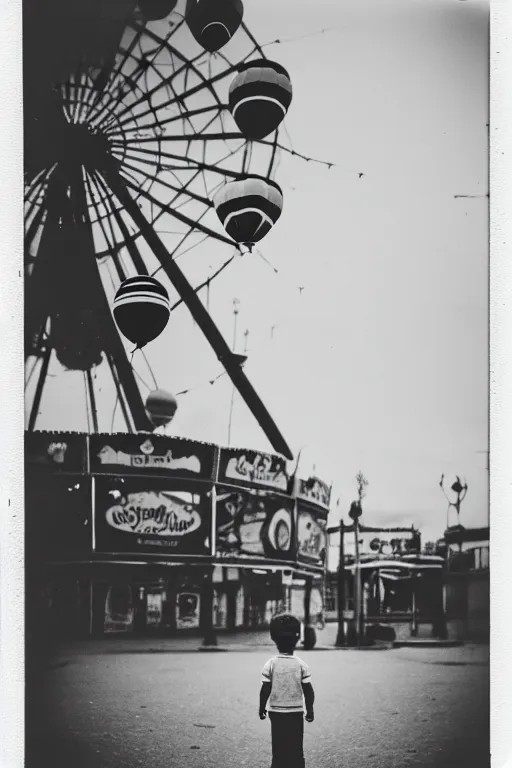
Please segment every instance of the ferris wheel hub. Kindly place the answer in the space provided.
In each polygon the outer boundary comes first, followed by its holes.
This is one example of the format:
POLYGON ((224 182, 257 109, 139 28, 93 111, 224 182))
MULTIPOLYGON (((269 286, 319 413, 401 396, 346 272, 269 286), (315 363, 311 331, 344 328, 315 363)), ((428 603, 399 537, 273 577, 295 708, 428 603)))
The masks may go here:
POLYGON ((109 141, 105 134, 101 131, 92 127, 86 123, 69 123, 66 128, 59 150, 60 158, 60 162, 66 164, 71 163, 74 165, 78 164, 91 168, 100 168, 106 155, 111 156, 111 146, 109 141))

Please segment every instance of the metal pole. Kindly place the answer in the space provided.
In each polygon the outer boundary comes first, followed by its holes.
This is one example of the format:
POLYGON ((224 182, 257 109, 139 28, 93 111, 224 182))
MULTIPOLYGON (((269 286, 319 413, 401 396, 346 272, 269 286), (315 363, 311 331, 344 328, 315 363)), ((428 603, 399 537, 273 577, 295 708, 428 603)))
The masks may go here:
POLYGON ((206 567, 203 578, 203 585, 201 597, 202 627, 203 645, 208 646, 217 645, 217 637, 213 620, 213 610, 214 594, 213 575, 214 565, 206 567))
POLYGON ((311 595, 313 583, 313 579, 311 576, 307 576, 305 581, 304 600, 304 637, 303 644, 305 649, 311 649, 314 647, 316 640, 316 634, 314 628, 310 626, 311 622, 310 608, 311 600, 311 595))
POLYGON ((344 620, 345 606, 345 569, 344 546, 344 523, 340 520, 340 538, 339 559, 337 579, 337 603, 338 625, 338 629, 336 641, 336 646, 343 647, 346 641, 344 620))
POLYGON ((211 553, 212 557, 216 557, 216 524, 217 502, 217 497, 216 486, 214 485, 211 492, 211 532, 210 537, 211 553))
POLYGON ((46 349, 43 357, 38 381, 30 415, 28 427, 28 431, 34 431, 46 379, 48 372, 52 351, 51 340, 48 338, 46 349))
POLYGON ((304 620, 305 630, 307 630, 310 624, 310 602, 312 587, 312 577, 307 576, 305 581, 304 602, 304 620))
MULTIPOLYGON (((233 340, 232 350, 234 354, 236 349, 237 328, 237 324, 238 308, 239 300, 235 298, 233 301, 234 327, 233 340)), ((235 386, 233 383, 230 407, 228 426, 228 440, 227 438, 228 447, 231 443, 231 432, 233 411, 234 407, 235 391, 235 386)))
POLYGON ((413 570, 411 574, 412 601, 412 612, 411 635, 412 637, 416 637, 418 633, 417 615, 416 592, 416 572, 413 570))
POLYGON ((98 423, 96 402, 94 390, 94 386, 91 371, 89 368, 86 372, 87 384, 88 391, 91 409, 94 433, 98 433, 98 423))
POLYGON ((432 629, 432 636, 439 639, 447 639, 448 635, 446 608, 446 590, 448 567, 448 560, 444 565, 440 572, 435 574, 433 588, 435 591, 434 613, 432 629))
POLYGON ((359 545, 359 522, 357 517, 354 522, 355 548, 355 564, 354 576, 355 580, 354 584, 355 612, 354 612, 356 636, 357 647, 360 647, 361 643, 361 575, 360 568, 359 545))
POLYGON ((111 354, 107 352, 106 356, 111 372, 116 389, 118 402, 119 402, 128 431, 128 432, 133 433, 133 428, 128 413, 127 407, 125 402, 124 395, 119 378, 117 374, 117 370, 111 354))

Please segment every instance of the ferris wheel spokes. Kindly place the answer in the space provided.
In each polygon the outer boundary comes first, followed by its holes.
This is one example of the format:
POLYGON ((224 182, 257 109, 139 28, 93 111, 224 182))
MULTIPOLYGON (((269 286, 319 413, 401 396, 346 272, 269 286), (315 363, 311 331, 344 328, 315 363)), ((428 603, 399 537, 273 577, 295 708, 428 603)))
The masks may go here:
MULTIPOLYGON (((127 249, 133 262, 135 269, 138 274, 150 274, 143 259, 133 240, 130 238, 130 234, 119 210, 110 202, 110 210, 118 226, 127 249)), ((105 192, 105 206, 109 202, 107 194, 107 188, 104 181, 98 172, 94 176, 97 188, 101 185, 105 192)), ((112 250, 115 246, 115 237, 112 244, 112 250)))
POLYGON ((259 423, 275 450, 289 458, 293 458, 291 451, 267 409, 245 375, 238 358, 232 351, 202 303, 198 295, 179 268, 175 261, 171 259, 168 252, 160 238, 149 224, 131 196, 125 183, 113 164, 109 163, 109 167, 104 169, 104 174, 111 189, 141 232, 143 237, 159 261, 174 287, 186 305, 195 321, 203 333, 240 394, 259 423))
MULTIPOLYGON (((76 271, 82 278, 82 289, 81 306, 87 306, 101 328, 101 344, 110 367, 114 366, 117 373, 114 381, 121 403, 127 402, 136 429, 147 430, 150 425, 134 374, 113 320, 109 304, 102 284, 95 252, 91 223, 88 213, 85 182, 79 165, 66 179, 56 177, 47 197, 47 219, 44 225, 34 271, 27 280, 26 319, 26 352, 27 356, 35 353, 33 340, 37 336, 41 339, 40 330, 46 328, 50 319, 50 332, 44 344, 42 364, 29 418, 28 429, 34 429, 39 411, 44 386, 47 378, 50 361, 56 340, 53 324, 58 312, 67 307, 74 299, 66 295, 68 288, 59 272, 60 265, 72 257, 74 261, 66 269, 76 271)), ((88 374, 86 378, 92 414, 96 407, 92 377, 88 374)), ((132 429, 130 420, 126 418, 128 429, 132 429)), ((98 424, 93 414, 93 424, 98 424)), ((127 411, 124 403, 123 412, 127 411)))
POLYGON ((267 146, 233 131, 232 110, 226 97, 230 79, 244 62, 256 53, 267 58, 244 26, 238 33, 237 62, 221 52, 213 56, 196 48, 188 32, 178 33, 185 21, 172 18, 156 27, 147 26, 132 18, 113 56, 113 45, 94 63, 74 57, 72 66, 53 83, 55 115, 46 124, 44 152, 33 148, 32 180, 27 173, 26 222, 28 315, 27 352, 36 358, 33 371, 41 373, 29 422, 34 429, 46 377, 62 374, 53 368, 52 351, 64 370, 82 372, 88 429, 99 429, 97 383, 106 374, 115 386, 116 402, 130 431, 150 429, 133 367, 112 317, 108 295, 128 277, 164 272, 176 291, 173 308, 184 302, 276 450, 291 456, 286 442, 242 370, 240 358, 233 355, 209 314, 209 285, 242 251, 242 247, 208 221, 214 194, 222 184, 264 172, 269 157, 269 177, 277 154, 277 131, 267 146), (197 260, 193 287, 175 261, 206 240, 211 243, 200 251, 207 255, 215 244, 229 245, 232 256, 216 266, 197 260), (199 293, 207 287, 206 308, 199 293))

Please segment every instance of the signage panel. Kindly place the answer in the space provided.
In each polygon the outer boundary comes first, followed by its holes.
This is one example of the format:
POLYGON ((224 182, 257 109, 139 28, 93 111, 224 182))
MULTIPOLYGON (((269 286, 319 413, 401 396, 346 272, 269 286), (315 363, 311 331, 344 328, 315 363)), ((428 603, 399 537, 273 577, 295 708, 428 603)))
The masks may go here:
POLYGON ((316 513, 309 507, 301 506, 301 502, 298 502, 297 529, 297 559, 319 565, 325 563, 327 540, 326 530, 327 516, 325 513, 316 513))
POLYGON ((310 504, 320 507, 328 512, 330 505, 331 487, 317 477, 311 477, 306 480, 300 478, 296 478, 295 485, 295 493, 297 498, 310 504))
POLYGON ((109 478, 97 477, 95 485, 95 516, 96 550, 107 552, 142 552, 187 555, 209 555, 211 523, 211 493, 203 491, 201 486, 178 484, 155 478, 109 478))
MULTIPOLYGON (((377 559, 381 557, 385 558, 393 556, 398 556, 419 551, 419 540, 417 532, 400 530, 395 532, 391 531, 374 532, 376 531, 359 531, 359 552, 361 559, 377 559)), ((355 556, 355 540, 353 532, 346 532, 344 538, 344 552, 345 556, 355 556)))
POLYGON ((218 481, 232 485, 254 487, 288 493, 289 479, 286 468, 286 462, 284 458, 277 456, 254 451, 237 449, 229 449, 221 448, 220 452, 218 481))
POLYGON ((238 556, 249 555, 283 559, 295 559, 293 508, 293 501, 273 493, 254 490, 236 491, 229 487, 219 486, 217 490, 216 535, 216 549, 219 556, 238 556))
POLYGON ((185 439, 138 433, 138 434, 92 435, 90 439, 90 462, 91 472, 97 474, 139 474, 213 481, 215 454, 215 446, 185 439))

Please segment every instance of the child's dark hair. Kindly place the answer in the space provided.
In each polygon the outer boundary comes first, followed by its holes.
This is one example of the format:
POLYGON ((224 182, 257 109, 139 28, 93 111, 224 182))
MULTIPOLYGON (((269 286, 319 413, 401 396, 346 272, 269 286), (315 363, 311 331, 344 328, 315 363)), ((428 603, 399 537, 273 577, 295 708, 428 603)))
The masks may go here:
POLYGON ((283 613, 275 616, 271 619, 270 626, 270 634, 272 639, 276 644, 280 653, 291 653, 295 648, 300 637, 300 621, 291 614, 283 613))

